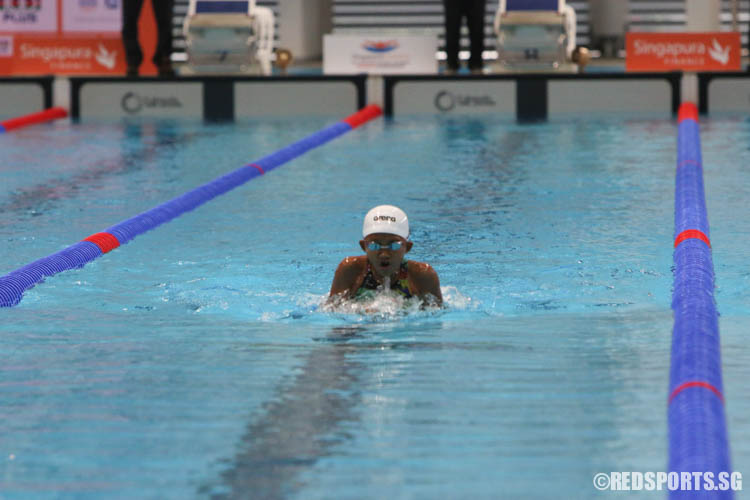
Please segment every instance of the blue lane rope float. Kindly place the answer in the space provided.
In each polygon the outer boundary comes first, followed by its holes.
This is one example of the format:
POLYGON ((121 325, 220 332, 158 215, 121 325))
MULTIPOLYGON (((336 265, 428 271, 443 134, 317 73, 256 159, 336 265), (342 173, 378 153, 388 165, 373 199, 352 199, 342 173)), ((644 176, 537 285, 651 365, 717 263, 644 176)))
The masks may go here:
POLYGON ((24 292, 49 276, 71 269, 83 267, 87 263, 131 240, 139 235, 171 220, 299 156, 381 115, 383 111, 376 105, 369 105, 358 112, 336 123, 282 149, 220 177, 156 207, 110 227, 58 252, 33 262, 0 278, 0 307, 9 307, 18 304, 21 300, 24 292))
MULTIPOLYGON (((716 484, 720 472, 731 472, 725 413, 721 367, 718 316, 714 295, 714 273, 703 182, 703 174, 697 109, 693 103, 683 103, 679 110, 678 141, 675 202, 674 280, 672 307, 674 314, 668 406, 669 440, 669 470, 680 473, 713 472, 716 484)), ((724 491, 700 492, 708 493, 711 498, 733 498, 732 489, 724 491)), ((695 497, 696 491, 671 491, 671 498, 695 497)))

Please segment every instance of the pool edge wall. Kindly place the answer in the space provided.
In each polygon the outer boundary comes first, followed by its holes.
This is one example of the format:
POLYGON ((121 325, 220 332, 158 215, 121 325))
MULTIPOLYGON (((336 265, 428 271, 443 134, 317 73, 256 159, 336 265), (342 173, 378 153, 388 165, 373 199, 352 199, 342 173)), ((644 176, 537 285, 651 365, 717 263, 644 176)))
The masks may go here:
POLYGON ((37 112, 51 107, 53 103, 53 76, 42 76, 38 77, 6 77, 0 78, 0 104, 0 120, 13 118, 37 112))
MULTIPOLYGON (((317 75, 261 77, 241 76, 196 76, 170 79, 111 77, 70 77, 70 116, 75 120, 94 118, 116 119, 124 117, 197 118, 213 121, 228 121, 249 118, 319 115, 335 117, 348 114, 362 108, 374 99, 382 102, 386 117, 410 114, 453 115, 492 114, 525 122, 541 121, 571 114, 604 113, 674 117, 681 100, 682 72, 665 73, 639 73, 446 75, 317 75)), ((723 72, 719 73, 698 73, 698 104, 701 114, 718 113, 750 114, 750 72, 723 72)), ((50 108, 55 100, 54 76, 0 78, 0 86, 4 99, 0 113, 9 118, 50 108)))
POLYGON ((210 121, 232 121, 244 118, 267 118, 292 116, 321 115, 334 117, 353 113, 366 106, 366 75, 349 75, 345 76, 283 76, 261 77, 203 76, 164 79, 156 78, 117 77, 109 78, 77 77, 70 79, 71 116, 75 121, 89 118, 114 119, 126 117, 175 118, 195 118, 210 121))
POLYGON ((662 73, 517 74, 440 76, 436 75, 396 75, 384 77, 384 110, 387 117, 402 114, 477 115, 492 114, 514 118, 522 122, 534 122, 579 113, 647 113, 652 116, 655 112, 669 118, 676 115, 681 99, 681 72, 662 73))
POLYGON ((750 72, 707 72, 698 74, 698 105, 700 113, 704 115, 712 113, 737 114, 747 116, 750 112, 750 72))

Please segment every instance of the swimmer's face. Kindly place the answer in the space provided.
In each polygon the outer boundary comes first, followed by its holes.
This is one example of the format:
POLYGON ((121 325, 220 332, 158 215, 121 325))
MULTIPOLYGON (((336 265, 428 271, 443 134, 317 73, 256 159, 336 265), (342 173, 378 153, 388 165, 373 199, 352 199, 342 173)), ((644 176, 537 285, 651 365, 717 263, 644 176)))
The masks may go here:
POLYGON ((399 236, 390 234, 379 233, 369 235, 363 240, 360 241, 360 246, 367 254, 369 262, 376 274, 382 277, 387 277, 397 273, 405 254, 412 248, 413 243, 399 236), (399 249, 393 249, 392 246, 399 246, 399 249), (377 249, 373 248, 379 246, 377 249))

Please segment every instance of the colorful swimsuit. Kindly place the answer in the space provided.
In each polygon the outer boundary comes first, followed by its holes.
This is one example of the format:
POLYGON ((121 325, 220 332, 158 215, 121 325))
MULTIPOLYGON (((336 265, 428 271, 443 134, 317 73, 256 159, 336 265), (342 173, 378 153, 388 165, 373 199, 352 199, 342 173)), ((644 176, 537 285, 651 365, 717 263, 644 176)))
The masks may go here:
MULTIPOLYGON (((370 298, 379 287, 383 287, 377 281, 373 275, 370 263, 368 262, 367 273, 361 285, 355 294, 355 298, 370 298)), ((405 260, 401 263, 396 282, 391 284, 391 289, 397 292, 406 298, 413 297, 409 289, 407 266, 407 261, 405 260)))

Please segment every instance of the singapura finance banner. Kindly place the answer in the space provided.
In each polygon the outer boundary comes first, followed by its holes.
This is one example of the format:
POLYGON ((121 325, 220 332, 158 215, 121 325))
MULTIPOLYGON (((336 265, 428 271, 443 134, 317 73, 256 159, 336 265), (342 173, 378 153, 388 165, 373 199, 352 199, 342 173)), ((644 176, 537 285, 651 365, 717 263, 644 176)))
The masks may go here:
POLYGON ((741 49, 740 34, 736 32, 668 33, 639 33, 631 32, 626 35, 626 71, 695 71, 739 71, 741 66, 741 49))
POLYGON ((126 64, 121 39, 121 15, 122 0, 0 0, 0 75, 89 74, 124 74, 126 64))

